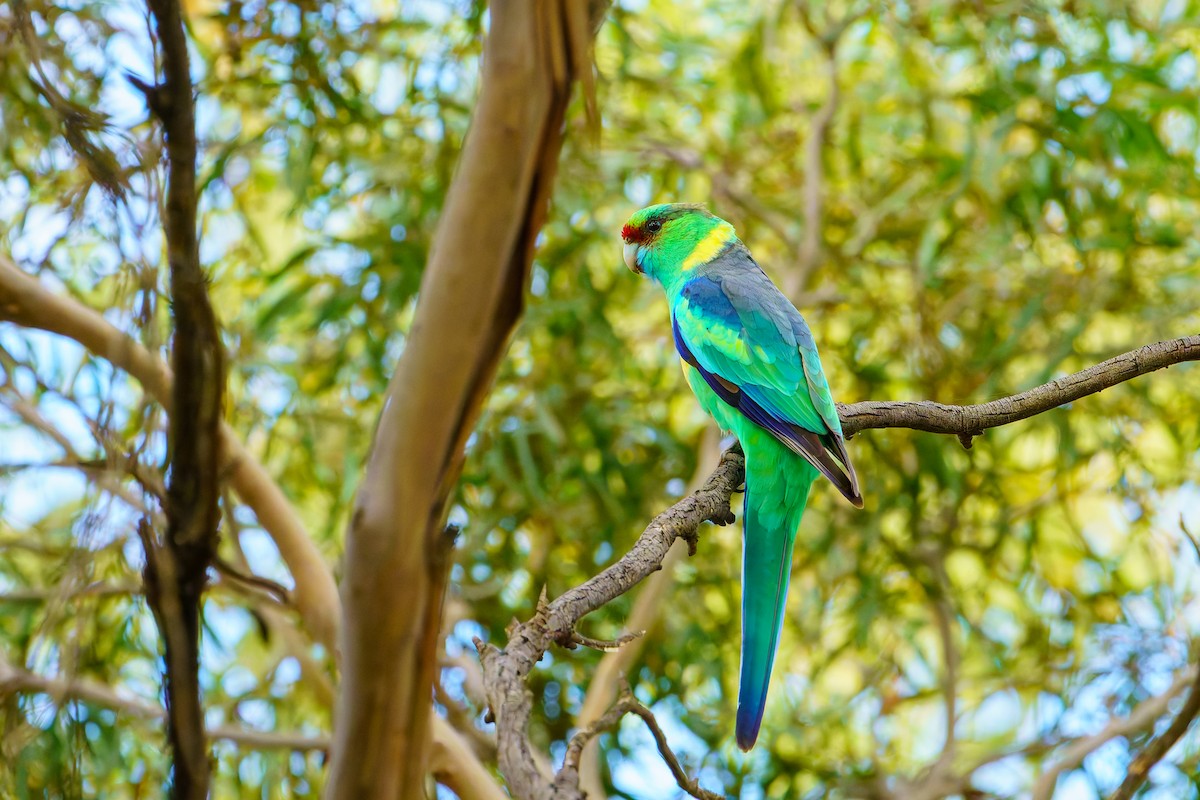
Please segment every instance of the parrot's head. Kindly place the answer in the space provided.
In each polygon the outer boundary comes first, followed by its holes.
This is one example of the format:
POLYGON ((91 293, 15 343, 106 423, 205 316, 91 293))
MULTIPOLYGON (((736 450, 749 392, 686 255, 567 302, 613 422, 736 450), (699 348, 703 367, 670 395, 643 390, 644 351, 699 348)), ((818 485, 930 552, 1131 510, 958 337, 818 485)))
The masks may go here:
POLYGON ((635 273, 648 275, 666 286, 682 270, 701 244, 720 239, 720 247, 736 238, 733 228, 730 224, 712 214, 701 205, 676 203, 654 205, 642 209, 633 214, 621 230, 624 262, 635 273))

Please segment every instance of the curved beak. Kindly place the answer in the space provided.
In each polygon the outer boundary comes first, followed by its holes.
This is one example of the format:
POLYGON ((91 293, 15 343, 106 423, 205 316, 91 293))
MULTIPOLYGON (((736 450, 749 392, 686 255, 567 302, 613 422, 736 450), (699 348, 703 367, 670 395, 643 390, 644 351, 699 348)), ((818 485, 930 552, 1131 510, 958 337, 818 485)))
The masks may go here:
POLYGON ((625 242, 623 246, 623 258, 625 263, 630 270, 637 274, 645 274, 639 263, 639 245, 635 242, 625 242))

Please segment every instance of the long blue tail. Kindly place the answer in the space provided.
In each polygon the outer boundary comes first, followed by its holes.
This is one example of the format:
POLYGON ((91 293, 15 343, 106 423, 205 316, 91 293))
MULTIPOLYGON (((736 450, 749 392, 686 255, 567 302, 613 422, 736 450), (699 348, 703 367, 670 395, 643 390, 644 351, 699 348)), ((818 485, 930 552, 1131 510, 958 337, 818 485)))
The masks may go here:
POLYGON ((744 499, 743 530, 742 612, 743 624, 740 681, 736 728, 737 745, 744 751, 750 750, 757 739, 764 711, 769 682, 783 620, 796 533, 807 497, 807 486, 799 497, 789 497, 791 509, 781 507, 780 498, 772 505, 763 504, 773 492, 752 491, 749 475, 744 499))

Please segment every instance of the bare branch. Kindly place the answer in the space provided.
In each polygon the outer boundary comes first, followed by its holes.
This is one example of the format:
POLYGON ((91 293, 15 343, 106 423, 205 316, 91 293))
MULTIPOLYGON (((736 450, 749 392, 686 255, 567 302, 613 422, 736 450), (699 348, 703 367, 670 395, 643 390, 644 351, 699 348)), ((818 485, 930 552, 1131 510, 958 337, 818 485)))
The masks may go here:
POLYGON ((219 555, 213 558, 213 565, 219 574, 228 579, 232 583, 247 586, 266 594, 282 605, 291 605, 291 594, 287 588, 275 581, 240 569, 224 560, 219 555))
POLYGON ((613 640, 601 640, 588 637, 573 631, 570 636, 568 648, 572 650, 574 646, 582 646, 603 652, 610 653, 619 651, 621 647, 640 638, 645 635, 645 631, 637 631, 624 634, 613 640))
POLYGON ((569 741, 563 764, 555 779, 556 785, 578 789, 580 764, 585 747, 601 733, 615 728, 630 710, 629 704, 634 701, 626 686, 622 697, 608 711, 592 722, 576 732, 569 741))
POLYGON ((1200 360, 1200 335, 1193 335, 1147 345, 1115 357, 1082 371, 1063 377, 1013 396, 976 405, 947 405, 930 401, 866 402, 838 405, 844 432, 849 436, 868 429, 901 428, 966 437, 978 436, 985 430, 1029 418, 1132 379, 1179 363, 1200 360))
POLYGON ((0 604, 15 604, 34 603, 91 597, 97 598, 131 596, 140 594, 142 589, 141 585, 130 583, 114 583, 95 582, 77 586, 61 586, 22 588, 10 590, 0 594, 0 604))
MULTIPOLYGON (((824 151, 828 138, 829 129, 836 114, 840 98, 836 61, 836 40, 821 40, 826 59, 824 76, 828 87, 827 98, 812 119, 804 153, 804 230, 797 265, 786 277, 786 293, 793 298, 806 287, 810 275, 817 265, 821 250, 824 183, 824 151)), ((799 11, 807 24, 809 19, 801 3, 799 11)))
POLYGON ((152 112, 161 120, 167 159, 167 188, 164 221, 174 333, 171 350, 172 366, 176 376, 169 419, 170 476, 167 488, 167 532, 162 542, 157 541, 147 518, 138 529, 146 550, 145 593, 164 641, 164 668, 169 741, 173 750, 171 796, 179 800, 205 800, 209 795, 210 768, 199 680, 199 645, 202 596, 218 541, 220 482, 220 430, 225 380, 224 353, 198 252, 195 112, 187 41, 179 0, 148 0, 162 50, 163 85, 145 93, 152 112))
POLYGON ((698 800, 722 800, 722 796, 701 788, 696 780, 688 777, 674 754, 669 747, 665 735, 659 726, 656 719, 650 710, 639 703, 635 703, 629 710, 642 718, 651 731, 660 753, 666 762, 681 789, 698 800))

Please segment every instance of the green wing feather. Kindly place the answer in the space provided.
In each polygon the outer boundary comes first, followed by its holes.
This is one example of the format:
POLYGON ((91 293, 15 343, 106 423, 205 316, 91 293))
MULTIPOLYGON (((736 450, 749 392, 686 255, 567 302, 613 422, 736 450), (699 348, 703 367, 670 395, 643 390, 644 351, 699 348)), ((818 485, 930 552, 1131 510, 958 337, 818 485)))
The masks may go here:
POLYGON ((856 506, 862 507, 861 493, 841 435, 840 421, 810 331, 801 316, 754 262, 742 246, 731 247, 680 282, 671 294, 677 348, 684 359, 694 365, 725 401, 750 420, 771 432, 780 442, 811 462, 856 506))
MULTIPOLYGON (((741 285, 746 282, 733 278, 717 279, 707 275, 698 276, 682 288, 674 310, 676 323, 695 357, 706 370, 752 394, 757 402, 782 419, 815 433, 840 432, 840 423, 811 335, 799 314, 779 295, 794 317, 757 301, 774 299, 765 291, 760 299, 750 292, 757 287, 741 285)), ((775 288, 763 274, 762 282, 771 289, 775 288)))

